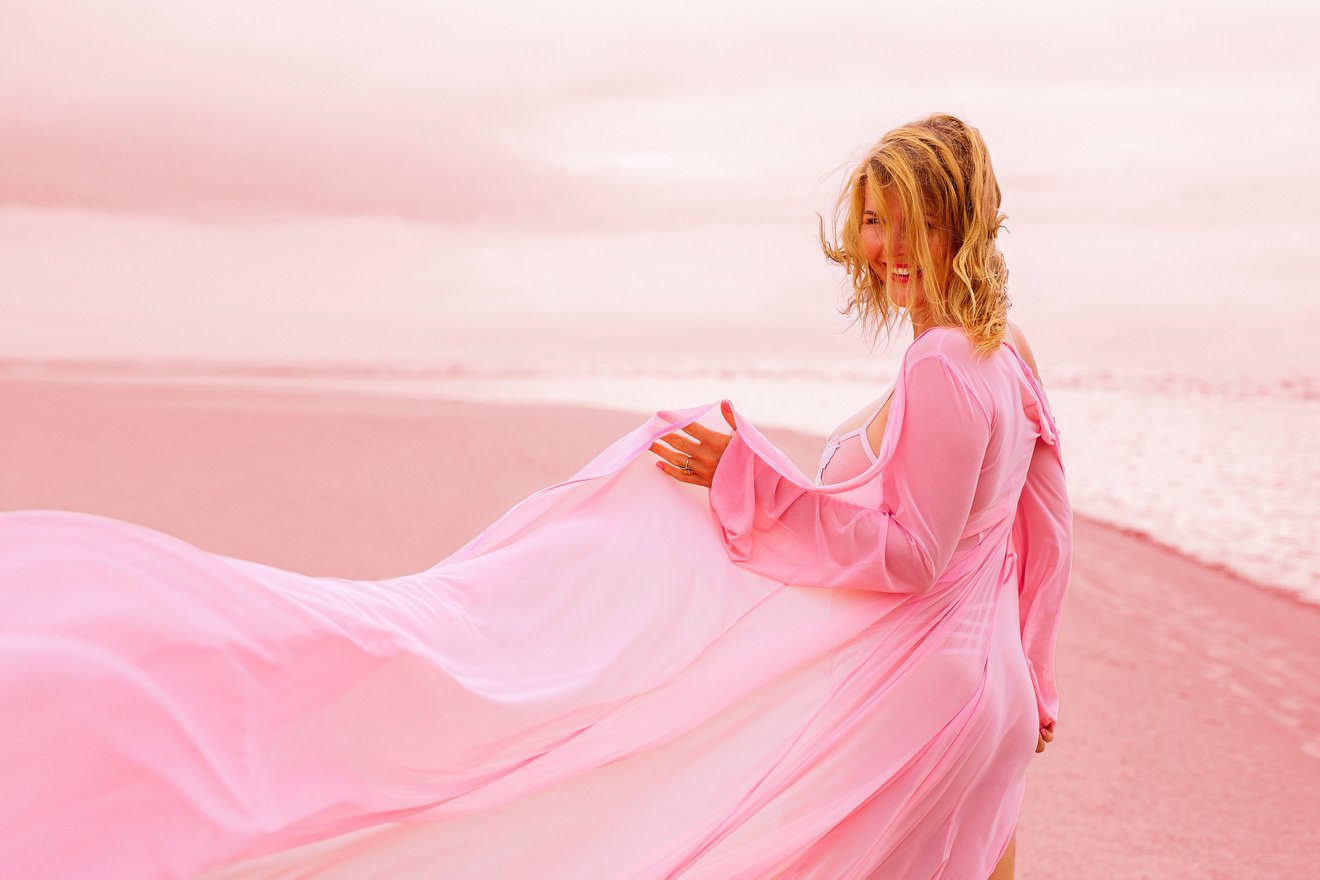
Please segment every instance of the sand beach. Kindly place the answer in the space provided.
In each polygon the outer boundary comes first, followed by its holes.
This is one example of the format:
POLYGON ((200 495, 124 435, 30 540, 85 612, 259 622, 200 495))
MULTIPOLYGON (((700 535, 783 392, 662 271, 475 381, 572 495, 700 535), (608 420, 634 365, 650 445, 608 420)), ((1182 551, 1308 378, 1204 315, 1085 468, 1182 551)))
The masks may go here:
MULTIPOLYGON (((1135 535, 1078 515, 1073 578, 1059 644, 1060 718, 1056 740, 1034 758, 1018 831, 1018 876, 1026 880, 1140 878, 1161 880, 1315 876, 1320 861, 1320 608, 1206 565, 1135 535)), ((430 568, 527 494, 570 476, 602 448, 643 421, 634 414, 578 407, 458 403, 419 398, 245 388, 10 379, 0 382, 0 510, 51 508, 85 511, 142 523, 211 550, 311 574, 373 580, 430 568)), ((785 431, 765 433, 811 474, 823 439, 785 431)))

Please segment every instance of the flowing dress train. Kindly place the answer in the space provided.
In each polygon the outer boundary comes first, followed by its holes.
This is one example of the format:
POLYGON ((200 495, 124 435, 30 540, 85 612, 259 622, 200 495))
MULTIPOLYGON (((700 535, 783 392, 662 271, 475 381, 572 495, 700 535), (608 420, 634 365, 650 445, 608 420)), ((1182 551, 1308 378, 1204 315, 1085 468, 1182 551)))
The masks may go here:
POLYGON ((1004 851, 1016 821, 1038 730, 1058 718, 1052 657, 1071 564, 1071 520, 1057 429, 1043 390, 1011 345, 979 361, 961 330, 930 328, 904 353, 882 448, 854 474, 816 485, 742 416, 709 491, 659 474, 647 450, 655 439, 695 421, 727 431, 715 404, 658 413, 602 451, 570 479, 529 495, 458 551, 424 571, 378 581, 315 577, 206 551, 162 532, 104 517, 59 510, 0 513, 0 876, 54 878, 702 878, 986 878, 1004 851))

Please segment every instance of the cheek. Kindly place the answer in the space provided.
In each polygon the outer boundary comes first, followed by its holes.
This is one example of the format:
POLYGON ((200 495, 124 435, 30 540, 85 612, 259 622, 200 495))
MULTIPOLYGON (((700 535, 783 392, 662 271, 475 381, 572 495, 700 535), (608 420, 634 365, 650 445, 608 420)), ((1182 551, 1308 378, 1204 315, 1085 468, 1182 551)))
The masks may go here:
POLYGON ((943 276, 948 275, 951 261, 947 240, 942 236, 933 239, 930 243, 932 261, 938 269, 936 270, 943 276))
POLYGON ((860 237, 861 248, 868 262, 875 263, 880 261, 883 254, 883 247, 879 235, 873 232, 863 231, 860 237))

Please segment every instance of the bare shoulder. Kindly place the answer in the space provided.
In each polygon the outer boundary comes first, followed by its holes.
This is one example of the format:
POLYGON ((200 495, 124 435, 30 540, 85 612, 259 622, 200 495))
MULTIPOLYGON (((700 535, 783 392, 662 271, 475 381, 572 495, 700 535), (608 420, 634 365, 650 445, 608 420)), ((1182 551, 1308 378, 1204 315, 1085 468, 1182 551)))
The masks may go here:
POLYGON ((1008 325, 1013 345, 1035 375, 1037 380, 1043 385, 1035 359, 1023 330, 1015 323, 1009 320, 1008 325))

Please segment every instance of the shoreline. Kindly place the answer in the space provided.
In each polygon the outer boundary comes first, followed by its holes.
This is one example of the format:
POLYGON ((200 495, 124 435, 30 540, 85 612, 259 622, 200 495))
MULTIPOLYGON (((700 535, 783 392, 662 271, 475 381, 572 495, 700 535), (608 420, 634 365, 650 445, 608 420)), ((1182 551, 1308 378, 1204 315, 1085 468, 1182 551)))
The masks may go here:
MULTIPOLYGON (((10 388, 25 396, 33 394, 40 388, 56 389, 53 394, 65 389, 114 389, 122 393, 175 395, 180 400, 193 400, 199 395, 211 395, 217 403, 226 398, 238 398, 243 406, 262 408, 261 398, 288 400, 306 410, 314 401, 335 402, 335 411, 342 411, 354 400, 360 408, 370 408, 373 403, 384 403, 389 411, 408 404, 420 407, 494 407, 529 410, 553 418, 554 413, 569 411, 591 412, 603 421, 620 420, 620 434, 643 422, 649 413, 575 403, 474 401, 394 390, 387 392, 365 388, 263 385, 249 385, 214 379, 209 373, 161 381, 137 374, 117 375, 113 370, 98 378, 78 375, 7 376, 0 370, 0 395, 10 388)), ((1306 599, 1297 589, 1254 577, 1221 562, 1200 558, 1144 529, 1074 510, 1075 521, 1110 530, 1163 550, 1190 565, 1200 567, 1303 609, 1320 609, 1320 603, 1306 599)), ((797 429, 773 426, 762 428, 795 462, 805 475, 813 472, 824 437, 817 438, 797 429)), ((0 509, 12 509, 0 493, 0 509)), ((582 464, 592 455, 584 448, 582 464)), ((0 424, 0 443, 3 439, 4 426, 0 424)), ((524 495, 542 487, 534 486, 524 495)))
MULTIPOLYGON (((1320 609, 1293 595, 1197 560, 1133 531, 1076 515, 1073 573, 1057 650, 1060 714, 1057 739, 1033 759, 1018 828, 1018 877, 1086 880, 1154 876, 1171 879, 1303 875, 1320 846, 1320 812, 1312 793, 1320 768, 1320 609)), ((0 510, 43 508, 83 510, 151 526, 215 552, 318 575, 374 580, 424 570, 447 556, 522 498, 577 471, 595 454, 645 419, 633 413, 579 406, 452 402, 433 399, 206 387, 55 383, 0 380, 0 510)), ((822 440, 792 431, 767 428, 764 433, 805 471, 815 463, 822 440)))

